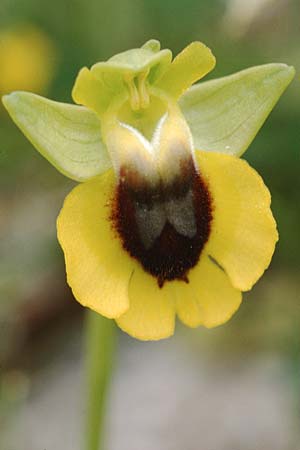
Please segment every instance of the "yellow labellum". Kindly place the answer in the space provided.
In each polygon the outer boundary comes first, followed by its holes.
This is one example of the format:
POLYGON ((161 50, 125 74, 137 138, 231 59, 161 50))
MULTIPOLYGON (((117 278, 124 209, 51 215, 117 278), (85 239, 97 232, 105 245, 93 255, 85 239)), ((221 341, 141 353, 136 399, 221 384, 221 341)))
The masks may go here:
POLYGON ((168 282, 160 289, 154 277, 142 270, 139 262, 135 260, 123 249, 119 238, 112 226, 110 219, 110 202, 116 186, 112 172, 77 186, 67 198, 58 219, 58 236, 65 254, 68 281, 78 301, 108 317, 115 317, 120 327, 133 336, 142 339, 160 339, 171 335, 174 330, 175 312, 186 325, 194 327, 202 324, 207 327, 217 326, 227 321, 238 308, 241 301, 241 291, 248 289, 262 274, 271 259, 277 239, 276 227, 270 208, 269 193, 258 174, 244 161, 228 155, 196 151, 197 162, 211 192, 214 207, 211 234, 197 264, 189 273, 189 284, 179 280, 168 282), (255 239, 248 241, 254 229, 255 239), (227 180, 234 180, 234 187, 227 180))

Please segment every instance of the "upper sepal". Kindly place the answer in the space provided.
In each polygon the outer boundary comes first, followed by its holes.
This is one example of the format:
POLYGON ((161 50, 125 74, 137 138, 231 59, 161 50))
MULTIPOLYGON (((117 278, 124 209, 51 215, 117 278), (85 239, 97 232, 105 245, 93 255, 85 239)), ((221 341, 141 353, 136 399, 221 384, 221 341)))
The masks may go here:
POLYGON ((14 121, 29 140, 42 155, 61 172, 68 177, 77 181, 84 181, 106 171, 111 165, 110 158, 101 138, 99 119, 95 113, 83 107, 56 102, 28 92, 15 92, 3 97, 3 103, 14 121))
POLYGON ((154 40, 150 40, 144 44, 141 48, 133 49, 115 55, 105 62, 100 62, 93 65, 90 70, 84 67, 79 73, 72 92, 73 99, 77 103, 92 109, 101 115, 107 109, 114 98, 126 95, 130 97, 134 97, 134 89, 138 98, 141 94, 138 90, 147 88, 146 85, 156 83, 161 77, 171 63, 172 57, 171 51, 167 49, 161 50, 159 42, 154 40))
POLYGON ((226 77, 205 82, 194 86, 184 93, 180 99, 179 104, 192 133, 194 141, 195 148, 208 151, 222 152, 241 157, 250 144, 280 97, 295 75, 295 69, 284 64, 268 64, 247 69, 226 77))
POLYGON ((123 75, 136 76, 144 72, 149 72, 148 79, 150 83, 155 83, 165 71, 171 62, 172 56, 172 52, 167 49, 160 50, 160 45, 158 41, 152 40, 145 43, 141 48, 131 49, 115 55, 110 58, 105 62, 99 62, 92 66, 91 70, 94 75, 102 79, 105 74, 110 77, 114 74, 118 74, 122 77, 123 75))

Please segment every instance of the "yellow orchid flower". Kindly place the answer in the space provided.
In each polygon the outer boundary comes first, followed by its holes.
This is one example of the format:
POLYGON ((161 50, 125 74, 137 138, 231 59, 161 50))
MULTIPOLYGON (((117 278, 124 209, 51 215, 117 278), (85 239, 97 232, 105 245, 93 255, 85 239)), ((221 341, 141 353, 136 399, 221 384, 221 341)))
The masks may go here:
POLYGON ((278 99, 294 76, 294 69, 283 64, 270 64, 251 68, 230 76, 190 86, 214 68, 215 59, 210 50, 200 42, 193 42, 173 60, 170 50, 160 50, 159 41, 150 40, 142 48, 130 50, 80 71, 73 89, 73 98, 80 106, 61 104, 26 92, 17 92, 5 97, 3 102, 15 122, 40 152, 65 175, 82 182, 67 196, 57 221, 58 238, 65 255, 67 279, 78 302, 107 317, 114 319, 121 328, 132 336, 144 340, 166 338, 174 333, 176 313, 182 322, 191 327, 199 326, 214 327, 227 321, 239 307, 243 292, 252 288, 270 263, 278 236, 270 205, 270 194, 258 173, 239 157, 247 148, 278 99))

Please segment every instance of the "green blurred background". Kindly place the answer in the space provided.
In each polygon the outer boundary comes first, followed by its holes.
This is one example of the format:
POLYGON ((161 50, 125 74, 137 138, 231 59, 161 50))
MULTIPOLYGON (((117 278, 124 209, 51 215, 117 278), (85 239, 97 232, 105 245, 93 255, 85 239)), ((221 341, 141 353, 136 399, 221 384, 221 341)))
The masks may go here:
MULTIPOLYGON (((178 326, 176 337, 166 342, 154 344, 139 343, 119 333, 118 357, 109 408, 107 431, 108 449, 191 450, 216 448, 220 450, 294 450, 300 441, 299 424, 300 228, 300 101, 299 0, 122 0, 53 0, 46 2, 35 0, 0 0, 0 95, 16 89, 30 90, 56 100, 71 102, 70 92, 78 70, 129 48, 140 46, 150 38, 158 39, 175 54, 193 40, 204 41, 217 57, 217 65, 210 78, 226 75, 253 65, 279 61, 296 67, 297 76, 244 156, 263 177, 272 194, 272 208, 278 223, 280 238, 271 267, 251 293, 245 295, 242 307, 229 324, 214 330, 188 330, 178 326)), ((80 423, 84 416, 81 338, 83 310, 72 298, 65 281, 63 256, 56 240, 55 220, 64 198, 74 183, 62 176, 36 152, 14 125, 0 105, 0 446, 1 450, 80 450, 80 423)))

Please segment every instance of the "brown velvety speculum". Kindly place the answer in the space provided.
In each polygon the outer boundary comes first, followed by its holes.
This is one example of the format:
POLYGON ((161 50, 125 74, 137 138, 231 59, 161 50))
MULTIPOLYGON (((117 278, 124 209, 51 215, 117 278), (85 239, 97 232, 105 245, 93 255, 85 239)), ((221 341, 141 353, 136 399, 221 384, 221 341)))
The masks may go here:
POLYGON ((120 175, 113 199, 111 219, 113 226, 120 238, 124 249, 143 266, 144 270, 155 277, 160 288, 166 281, 179 280, 188 282, 188 271, 197 264, 202 250, 209 237, 212 215, 212 207, 210 195, 205 182, 196 168, 191 157, 180 163, 180 170, 172 182, 167 185, 162 182, 152 185, 142 175, 124 166, 120 170, 120 175))

